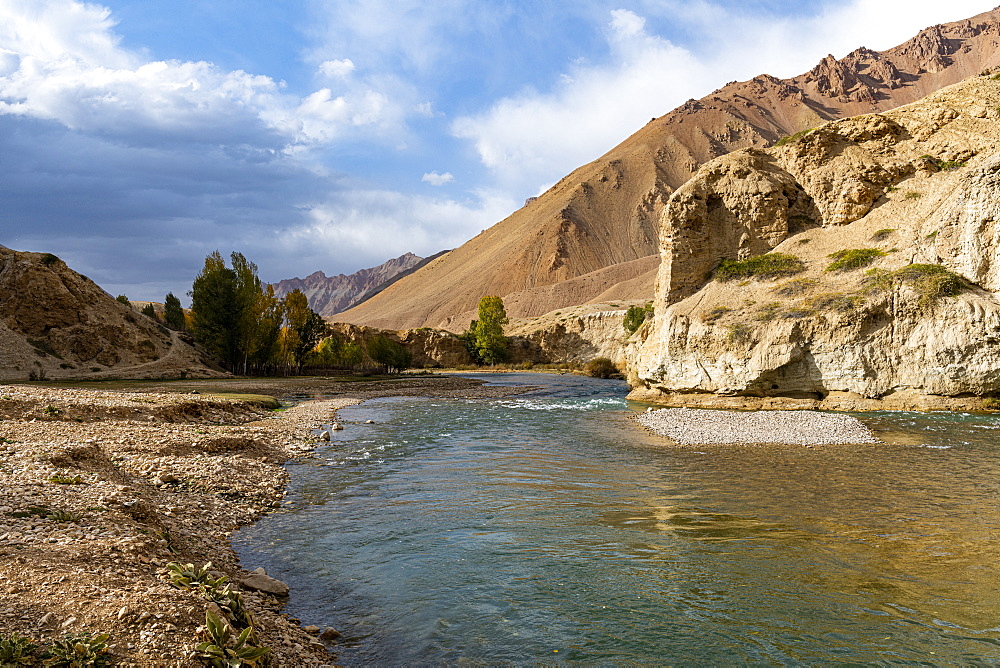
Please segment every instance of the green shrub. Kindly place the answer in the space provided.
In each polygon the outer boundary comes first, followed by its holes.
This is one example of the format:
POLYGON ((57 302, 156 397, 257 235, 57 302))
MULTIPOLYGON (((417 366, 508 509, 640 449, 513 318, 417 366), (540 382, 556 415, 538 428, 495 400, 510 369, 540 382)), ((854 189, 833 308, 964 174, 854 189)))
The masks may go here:
POLYGON ((804 270, 804 263, 794 255, 779 253, 769 253, 744 260, 723 260, 715 273, 716 279, 723 282, 739 279, 759 278, 770 279, 793 275, 804 270))
POLYGON ((880 249, 868 248, 862 249, 843 249, 827 256, 835 260, 825 270, 829 272, 838 271, 850 271, 868 266, 878 258, 888 254, 880 249))
POLYGON ((47 657, 46 665, 74 668, 88 666, 102 667, 111 665, 107 643, 110 636, 106 633, 94 634, 79 633, 68 634, 48 648, 45 653, 47 657))
POLYGON ((937 264, 921 264, 917 263, 906 266, 893 272, 876 269, 868 270, 865 281, 868 290, 873 291, 887 290, 899 284, 905 284, 918 294, 920 305, 925 307, 933 305, 939 298, 956 295, 969 286, 964 278, 937 264))
POLYGON ((921 193, 913 191, 908 191, 905 195, 905 199, 912 200, 912 199, 916 199, 921 197, 921 193))
POLYGON ((954 160, 956 161, 939 161, 938 166, 941 171, 949 171, 963 167, 966 165, 966 161, 954 160))
POLYGON ((59 262, 60 260, 57 256, 51 253, 44 253, 41 258, 41 262, 46 266, 51 266, 59 262))
POLYGON ((623 319, 623 327, 629 336, 633 335, 644 322, 653 315, 654 309, 651 301, 645 305, 641 306, 634 305, 629 307, 623 319))
POLYGON ((790 297, 800 295, 812 289, 817 285, 817 281, 813 279, 803 278, 798 279, 791 279, 780 284, 771 289, 771 292, 779 296, 786 297, 790 297))
POLYGON ((54 474, 48 481, 59 484, 68 484, 72 485, 79 484, 85 484, 81 475, 70 476, 59 474, 54 474))
POLYGON ((871 236, 871 240, 877 242, 883 241, 893 234, 896 231, 895 228, 884 228, 877 231, 871 236))
POLYGON ((584 372, 589 376, 599 378, 609 378, 619 373, 619 370, 613 362, 613 361, 606 357, 597 357, 587 362, 584 368, 584 372))
POLYGON ((747 326, 740 323, 736 323, 728 327, 727 332, 726 339, 729 344, 734 344, 742 342, 749 338, 750 330, 747 326))
POLYGON ((982 406, 985 410, 989 410, 994 411, 1000 410, 1000 397, 983 397, 982 402, 982 406))
POLYGON ((82 519, 84 514, 80 512, 71 511, 61 510, 55 510, 46 515, 46 519, 56 522, 63 523, 69 522, 76 523, 82 519))

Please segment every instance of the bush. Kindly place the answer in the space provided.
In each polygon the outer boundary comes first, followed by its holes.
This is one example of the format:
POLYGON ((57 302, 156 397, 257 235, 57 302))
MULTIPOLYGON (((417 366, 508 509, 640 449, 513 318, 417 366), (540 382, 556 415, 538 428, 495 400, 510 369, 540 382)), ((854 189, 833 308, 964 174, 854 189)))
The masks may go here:
POLYGON ((919 294, 919 304, 925 307, 933 305, 939 298, 955 295, 967 288, 968 284, 964 278, 937 264, 918 264, 908 265, 893 272, 875 269, 866 272, 866 284, 869 291, 887 290, 898 284, 905 284, 919 294))
POLYGON ((46 665, 73 667, 80 666, 110 666, 111 662, 108 645, 109 633, 95 634, 79 633, 65 635, 62 639, 55 641, 53 645, 45 651, 49 658, 45 661, 46 665))
POLYGON ((788 297, 797 296, 809 291, 817 285, 817 281, 813 279, 803 278, 786 281, 772 288, 771 292, 779 296, 788 297))
POLYGON ((780 277, 793 275, 804 270, 804 263, 794 255, 779 253, 769 253, 744 260, 723 260, 715 274, 716 279, 723 282, 739 279, 755 278, 772 279, 780 277))
POLYGON ((868 266, 878 258, 888 254, 880 249, 867 248, 863 249, 843 249, 827 256, 835 260, 825 270, 829 272, 836 271, 850 271, 868 266))
POLYGON ((636 305, 629 307, 623 320, 623 327, 627 333, 627 336, 632 336, 645 321, 652 316, 654 311, 652 301, 643 306, 636 305))
POLYGON ((871 236, 871 240, 877 242, 883 241, 890 236, 896 231, 895 228, 884 228, 877 231, 871 236))
POLYGON ((51 253, 44 253, 41 258, 41 262, 46 266, 51 266, 59 262, 60 260, 57 256, 51 253))
POLYGON ((0 634, 0 666, 38 665, 32 655, 39 646, 30 638, 13 632, 8 635, 0 634))
POLYGON ((603 357, 598 357, 587 362, 584 368, 585 373, 589 376, 597 378, 609 378, 619 373, 619 370, 613 362, 609 358, 603 357))

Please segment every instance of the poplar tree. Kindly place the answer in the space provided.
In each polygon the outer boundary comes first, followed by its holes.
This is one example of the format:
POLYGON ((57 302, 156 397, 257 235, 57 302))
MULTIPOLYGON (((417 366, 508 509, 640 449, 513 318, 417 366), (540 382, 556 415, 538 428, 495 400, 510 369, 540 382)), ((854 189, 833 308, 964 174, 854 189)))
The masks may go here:
POLYGON ((484 296, 480 301, 478 307, 478 320, 474 321, 470 328, 475 340, 475 346, 479 357, 484 363, 492 365, 504 361, 507 356, 507 339, 503 334, 504 326, 509 322, 501 296, 484 296))

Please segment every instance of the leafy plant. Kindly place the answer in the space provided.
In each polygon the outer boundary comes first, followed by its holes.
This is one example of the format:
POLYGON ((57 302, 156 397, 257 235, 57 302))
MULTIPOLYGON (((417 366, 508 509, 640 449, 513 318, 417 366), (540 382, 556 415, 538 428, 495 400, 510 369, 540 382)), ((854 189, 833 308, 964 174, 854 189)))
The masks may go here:
POLYGON ((623 319, 623 326, 628 336, 632 336, 645 321, 653 315, 654 311, 652 301, 642 306, 634 305, 629 307, 623 319))
POLYGON ((79 633, 68 634, 48 648, 44 654, 48 657, 45 661, 46 665, 75 668, 107 666, 111 665, 107 643, 110 636, 106 633, 92 634, 79 633))
POLYGON ((984 397, 982 400, 982 406, 985 410, 989 410, 993 411, 1000 410, 1000 397, 984 397))
POLYGON ((46 519, 57 522, 62 523, 70 522, 75 523, 79 522, 83 518, 84 514, 81 512, 71 511, 58 509, 50 512, 46 515, 46 519))
POLYGON ((21 635, 15 632, 5 635, 0 632, 0 668, 14 668, 18 666, 31 665, 37 662, 32 656, 38 647, 31 638, 21 635))
POLYGON ((222 668, 236 668, 242 666, 256 666, 272 649, 255 646, 251 640, 252 628, 248 627, 234 637, 233 629, 218 615, 209 609, 206 613, 206 632, 208 640, 197 645, 196 650, 198 657, 205 661, 210 666, 222 668))
POLYGON ((829 272, 838 271, 848 271, 865 267, 869 265, 878 258, 888 254, 880 249, 868 248, 862 249, 844 249, 833 253, 827 256, 835 260, 825 269, 829 272))
POLYGON ((744 260, 723 260, 715 275, 716 279, 723 282, 739 279, 759 278, 770 279, 793 275, 804 270, 804 263, 794 255, 779 253, 769 253, 744 260))
POLYGON ((167 566, 167 574, 171 584, 180 589, 205 591, 218 589, 227 578, 223 575, 214 579, 209 572, 212 566, 212 562, 206 562, 202 567, 197 568, 191 563, 183 564, 176 562, 169 562, 167 566))
POLYGON ((44 414, 48 416, 56 416, 61 413, 60 409, 59 409, 54 406, 50 404, 51 405, 47 405, 43 411, 44 414))

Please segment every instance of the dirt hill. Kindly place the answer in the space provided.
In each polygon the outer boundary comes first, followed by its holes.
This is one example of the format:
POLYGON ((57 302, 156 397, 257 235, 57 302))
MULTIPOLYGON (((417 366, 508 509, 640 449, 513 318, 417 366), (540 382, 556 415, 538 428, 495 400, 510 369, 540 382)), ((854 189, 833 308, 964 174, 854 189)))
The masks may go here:
POLYGON ((76 378, 97 379, 111 377, 127 378, 202 377, 226 375, 198 352, 184 335, 172 332, 112 297, 89 279, 73 271, 54 254, 19 252, 0 246, 0 380, 26 380, 30 378, 76 378))
POLYGON ((377 288, 421 263, 424 259, 409 252, 375 267, 361 270, 350 275, 341 274, 328 277, 321 271, 317 271, 303 279, 295 278, 282 280, 274 284, 276 296, 281 297, 296 289, 302 291, 306 296, 312 309, 324 317, 332 316, 345 310, 363 298, 365 294, 377 288))
POLYGON ((536 316, 563 307, 608 299, 639 299, 652 297, 655 269, 625 264, 658 255, 658 224, 666 199, 707 161, 741 148, 770 146, 783 137, 837 119, 896 108, 1000 63, 1000 9, 966 20, 928 28, 906 43, 880 53, 862 47, 839 60, 829 56, 808 72, 785 81, 768 75, 727 85, 699 100, 692 100, 646 126, 602 157, 574 171, 538 198, 452 252, 441 257, 372 298, 336 318, 346 322, 398 329, 428 326, 462 330, 482 295, 498 294, 510 300, 512 317, 536 316))
POLYGON ((964 397, 1000 394, 1000 299, 1000 74, 975 76, 896 110, 827 124, 777 148, 740 150, 706 164, 668 200, 661 223, 662 261, 657 283, 654 319, 635 334, 642 348, 629 357, 635 397, 672 403, 746 407, 747 397, 799 406, 846 409, 968 407, 964 397))

